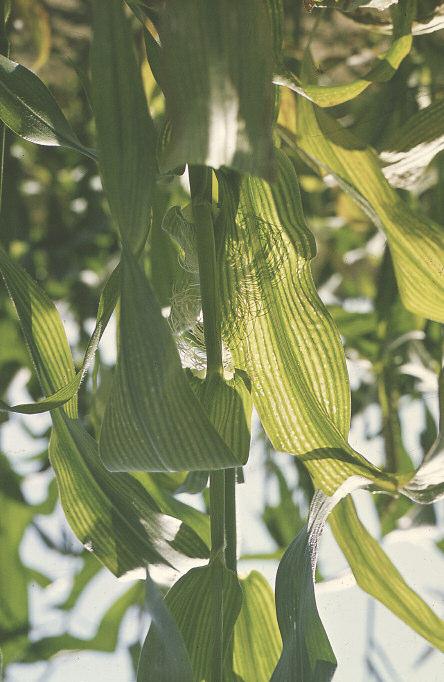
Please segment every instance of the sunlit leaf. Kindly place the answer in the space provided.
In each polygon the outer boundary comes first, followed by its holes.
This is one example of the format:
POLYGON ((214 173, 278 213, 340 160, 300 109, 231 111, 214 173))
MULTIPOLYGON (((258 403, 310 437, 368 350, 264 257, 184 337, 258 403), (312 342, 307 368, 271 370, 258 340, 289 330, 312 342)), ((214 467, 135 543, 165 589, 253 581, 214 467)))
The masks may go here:
POLYGON ((224 339, 233 355, 235 366, 244 369, 251 379, 253 400, 265 430, 275 449, 302 456, 317 485, 327 493, 332 493, 350 475, 359 474, 377 478, 378 484, 389 489, 397 486, 391 477, 379 472, 345 442, 349 427, 350 401, 344 354, 337 329, 318 296, 312 280, 310 261, 315 256, 315 246, 304 220, 296 176, 288 158, 278 153, 279 170, 277 182, 271 186, 260 180, 245 176, 238 189, 236 179, 219 176, 224 206, 223 213, 225 240, 220 264, 224 322, 223 327, 224 339), (240 188, 240 199, 238 203, 236 193, 240 188))
POLYGON ((272 174, 272 150, 271 127, 273 114, 272 69, 272 36, 271 23, 265 0, 217 0, 210 5, 204 0, 191 0, 185 3, 180 0, 170 0, 165 5, 160 28, 160 37, 162 45, 162 84, 166 96, 167 112, 172 122, 172 132, 161 164, 166 171, 188 163, 205 165, 217 168, 224 166, 270 178, 272 174))
POLYGON ((273 591, 265 578, 258 571, 252 571, 247 577, 239 579, 242 591, 242 606, 234 628, 233 637, 233 671, 236 679, 240 679, 244 682, 269 682, 280 655, 282 644, 277 622, 273 591))
POLYGON ((359 519, 352 498, 348 497, 340 503, 332 512, 329 519, 334 535, 352 570, 359 586, 381 602, 413 629, 439 649, 444 650, 444 622, 431 609, 421 597, 408 586, 397 569, 379 544, 368 532, 359 519))
POLYGON ((307 99, 301 98, 298 107, 298 145, 318 165, 322 174, 331 173, 346 192, 365 210, 376 225, 385 231, 390 245, 400 292, 404 305, 410 310, 424 317, 444 322, 444 273, 442 267, 444 256, 444 232, 441 226, 410 209, 385 180, 376 154, 360 142, 354 135, 343 128, 330 116, 323 111, 315 108, 307 99))
MULTIPOLYGON (((193 681, 213 679, 213 671, 221 666, 233 632, 233 628, 241 608, 242 592, 235 574, 224 567, 219 559, 215 558, 208 566, 193 569, 175 583, 165 597, 165 602, 179 629, 186 646, 192 667, 193 681), (217 612, 220 607, 220 590, 223 594, 221 613, 217 612), (223 629, 223 636, 220 640, 221 625, 223 629)), ((165 643, 161 642, 155 629, 150 629, 144 647, 145 660, 156 670, 165 656, 165 643)))

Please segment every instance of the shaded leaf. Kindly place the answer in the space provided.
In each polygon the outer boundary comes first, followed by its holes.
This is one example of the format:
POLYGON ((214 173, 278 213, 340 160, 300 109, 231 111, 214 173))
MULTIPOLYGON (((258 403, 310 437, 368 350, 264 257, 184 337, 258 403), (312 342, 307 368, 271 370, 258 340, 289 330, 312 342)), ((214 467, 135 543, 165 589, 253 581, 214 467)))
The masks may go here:
POLYGON ((113 386, 105 414, 100 437, 100 453, 105 465, 112 470, 172 471, 214 469, 235 466, 241 462, 229 449, 210 422, 197 398, 194 396, 181 364, 173 338, 148 281, 132 255, 124 248, 122 255, 122 281, 119 354, 113 386))
POLYGON ((310 100, 320 107, 333 107, 355 98, 374 82, 385 82, 391 79, 402 62, 409 53, 412 45, 411 24, 416 15, 416 0, 406 0, 398 7, 394 8, 393 41, 389 49, 367 75, 363 78, 357 79, 347 84, 330 86, 322 86, 303 83, 293 74, 285 71, 274 76, 273 82, 278 85, 286 86, 310 100))
POLYGON ((97 132, 99 163, 105 190, 113 218, 119 231, 121 239, 127 242, 135 252, 145 243, 148 232, 154 180, 156 176, 156 134, 146 103, 141 76, 136 59, 133 38, 128 21, 124 13, 122 0, 93 0, 93 36, 91 59, 93 101, 97 132))
POLYGON ((193 673, 189 656, 183 637, 173 616, 150 576, 147 573, 146 590, 146 604, 148 612, 152 619, 149 632, 142 648, 137 671, 137 678, 138 682, 193 682, 193 673), (153 652, 153 638, 156 644, 156 648, 153 652))
POLYGON ((84 147, 77 138, 52 95, 43 83, 33 72, 0 54, 0 118, 13 132, 26 140, 40 145, 68 147, 94 158, 94 153, 84 147))
POLYGON ((52 637, 45 637, 29 644, 21 662, 30 663, 49 659, 59 654, 70 651, 95 651, 112 652, 116 649, 121 622, 128 609, 135 604, 140 603, 143 593, 143 585, 139 582, 130 588, 109 608, 100 621, 96 635, 90 639, 79 638, 67 633, 52 637))

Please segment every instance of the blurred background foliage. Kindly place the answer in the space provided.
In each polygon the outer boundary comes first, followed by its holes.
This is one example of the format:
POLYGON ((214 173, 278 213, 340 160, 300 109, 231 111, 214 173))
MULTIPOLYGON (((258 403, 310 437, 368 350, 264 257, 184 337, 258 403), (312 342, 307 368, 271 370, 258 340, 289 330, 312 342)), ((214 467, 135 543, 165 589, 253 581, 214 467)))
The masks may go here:
MULTIPOLYGON (((341 330, 351 375, 353 419, 362 419, 365 437, 380 444, 367 455, 388 470, 407 470, 418 463, 437 435, 437 418, 434 400, 443 347, 440 325, 416 317, 401 305, 384 236, 328 175, 323 181, 285 139, 294 126, 297 98, 288 90, 280 90, 279 142, 287 147, 298 173, 307 221, 316 238, 319 253, 313 264, 317 287, 341 330), (402 423, 403 407, 415 403, 422 417, 417 424, 402 423)), ((5 665, 48 660, 60 650, 114 651, 122 619, 130 607, 138 613, 142 628, 127 647, 136 661, 143 627, 143 588, 136 582, 108 609, 92 639, 81 639, 69 634, 69 619, 80 595, 101 569, 96 559, 82 548, 67 527, 57 503, 56 489, 47 456, 47 424, 32 430, 29 419, 0 413, 0 422, 12 421, 15 429, 34 441, 34 445, 7 451, 0 439, 0 541, 0 639, 5 665), (31 527, 50 553, 73 558, 70 592, 54 606, 66 615, 63 632, 42 637, 42 627, 35 629, 29 601, 31 590, 47 590, 54 580, 21 560, 23 543, 31 527), (37 478, 46 494, 37 504, 27 492, 37 478)), ((34 146, 6 133, 4 196, 0 222, 1 242, 59 305, 76 358, 81 359, 92 329, 101 288, 117 259, 117 238, 112 230, 95 162, 66 149, 34 146)), ((89 93, 90 3, 86 0, 13 0, 9 34, 11 58, 33 69, 50 88, 82 143, 93 146, 93 124, 89 93)), ((374 57, 388 47, 389 12, 376 12, 359 1, 303 2, 285 0, 284 51, 297 71, 309 34, 322 85, 346 82, 365 74, 374 57)), ((412 51, 389 83, 375 83, 356 99, 331 109, 333 114, 365 142, 380 150, 407 118, 428 105, 444 99, 444 32, 417 33, 412 51)), ((255 451, 265 467, 262 522, 276 549, 266 556, 278 559, 305 521, 312 492, 310 479, 296 458, 278 458, 257 426, 255 451)), ((186 187, 179 177, 165 177, 156 189, 153 223, 146 253, 146 269, 152 271, 161 305, 171 305, 177 266, 176 248, 160 225, 166 208, 184 201, 186 187)), ((5 287, 0 288, 0 398, 14 403, 17 386, 34 400, 41 396, 5 287)), ((444 212, 444 155, 442 151, 418 177, 410 191, 399 189, 409 204, 442 223, 444 212)), ((434 506, 420 508, 405 498, 374 497, 382 535, 421 524, 436 525, 434 506)), ((80 390, 80 409, 92 432, 98 428, 103 412, 103 400, 112 372, 112 359, 100 353, 94 369, 92 399, 80 390)), ((156 124, 161 129, 164 116, 164 100, 146 61, 140 28, 134 20, 145 87, 156 124)), ((418 27, 444 15, 443 4, 436 0, 422 0, 417 17, 418 27)), ((178 475, 158 475, 160 484, 176 490, 185 477, 178 475)), ((157 2, 142 3, 155 25, 157 2)), ((26 680, 26 674, 8 679, 26 680)))

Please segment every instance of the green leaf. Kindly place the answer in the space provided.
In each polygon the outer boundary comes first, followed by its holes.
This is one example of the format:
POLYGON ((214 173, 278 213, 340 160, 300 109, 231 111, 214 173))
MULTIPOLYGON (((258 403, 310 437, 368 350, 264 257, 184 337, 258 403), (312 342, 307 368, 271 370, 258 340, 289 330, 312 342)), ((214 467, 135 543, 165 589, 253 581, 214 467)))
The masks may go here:
POLYGON ((168 0, 161 18, 160 35, 162 46, 162 86, 166 95, 167 111, 172 124, 172 132, 162 162, 164 170, 170 170, 188 163, 218 168, 225 166, 271 179, 273 172, 273 155, 271 131, 273 112, 272 68, 273 64, 272 31, 266 0, 216 0, 210 4, 204 0, 168 0))
POLYGON ((251 177, 243 177, 239 187, 236 177, 219 174, 222 209, 219 228, 225 238, 220 259, 220 268, 224 339, 233 356, 235 366, 245 371, 251 379, 253 400, 267 434, 276 450, 300 455, 319 488, 330 494, 350 475, 361 474, 378 481, 378 485, 393 491, 397 486, 393 477, 380 472, 347 444, 350 414, 350 396, 344 354, 338 331, 316 292, 311 273, 310 261, 315 254, 315 244, 303 218, 300 196, 295 172, 287 157, 279 151, 277 181, 272 185, 251 177))
POLYGON ((95 159, 93 151, 85 148, 80 142, 70 126, 52 95, 43 83, 33 72, 0 54, 0 119, 15 133, 24 139, 40 145, 68 147, 95 159))
POLYGON ((411 26, 416 14, 416 0, 405 0, 401 6, 394 8, 393 42, 390 48, 375 67, 363 78, 357 79, 347 84, 331 86, 322 86, 302 83, 292 72, 285 71, 274 76, 273 81, 276 85, 286 86, 310 100, 320 107, 329 107, 336 106, 355 98, 364 91, 374 82, 385 82, 391 79, 411 49, 412 43, 411 26))
MULTIPOLYGON (((227 651, 235 623, 241 609, 242 593, 235 574, 223 566, 219 558, 215 558, 208 566, 192 569, 175 583, 165 597, 165 602, 183 637, 192 666, 193 682, 213 679, 212 672, 222 661, 227 651), (222 612, 218 612, 220 590, 223 594, 222 603, 222 612), (223 623, 223 636, 220 642, 220 630, 221 618, 223 623)), ((157 670, 165 656, 165 645, 155 629, 150 629, 144 645, 145 661, 150 663, 153 669, 157 670)), ((182 678, 171 678, 171 682, 181 682, 182 678)), ((170 649, 170 655, 174 655, 174 651, 170 649)))
POLYGON ((444 623, 416 593, 407 584, 379 544, 368 532, 359 519, 352 498, 348 497, 339 504, 331 513, 329 521, 335 537, 351 568, 359 586, 382 603, 414 630, 440 650, 444 650, 444 623))
POLYGON ((317 491, 314 496, 311 504, 308 522, 300 532, 285 553, 279 565, 276 580, 276 604, 278 620, 283 642, 283 650, 277 666, 271 678, 271 682, 286 682, 292 678, 306 682, 329 682, 334 674, 337 662, 317 610, 314 587, 314 575, 317 561, 318 543, 328 515, 337 500, 317 491))
POLYGON ((119 354, 113 386, 105 414, 100 437, 100 449, 102 460, 110 470, 130 470, 171 471, 213 469, 236 466, 241 463, 229 449, 210 422, 198 400, 194 395, 182 367, 173 338, 149 283, 136 261, 128 250, 124 249, 122 255, 122 281, 119 354))
POLYGON ((141 602, 143 594, 143 585, 139 582, 127 590, 107 611, 100 622, 96 635, 90 639, 79 638, 67 633, 52 637, 45 637, 31 643, 30 642, 21 662, 30 663, 49 659, 63 652, 76 651, 93 651, 112 652, 116 649, 120 627, 123 617, 130 607, 141 602))
POLYGON ((391 185, 397 187, 405 189, 414 189, 423 171, 437 154, 444 149, 444 101, 439 101, 419 111, 411 117, 384 143, 383 148, 379 153, 380 158, 385 164, 383 171, 384 175, 391 185))
MULTIPOLYGON (((171 516, 161 513, 160 506, 135 479, 127 474, 110 474, 100 462, 96 443, 77 419, 76 399, 72 398, 62 409, 53 410, 52 416, 54 427, 50 444, 50 459, 56 474, 63 508, 73 531, 82 543, 96 554, 97 558, 116 575, 120 576, 131 570, 145 567, 150 561, 181 567, 187 552, 200 559, 208 556, 208 549, 204 541, 186 525, 171 516)), ((0 268, 17 311, 24 335, 43 391, 50 394, 60 387, 72 381, 75 376, 74 366, 63 326, 55 306, 33 280, 0 249, 0 268)), ((115 300, 111 297, 102 299, 101 313, 113 308, 104 303, 115 300)))
POLYGON ((444 231, 442 227, 408 207, 386 181, 381 170, 378 157, 371 149, 366 147, 351 133, 342 128, 334 119, 323 111, 315 108, 307 99, 301 98, 298 107, 298 146, 319 166, 321 174, 331 173, 342 187, 366 212, 377 226, 385 231, 391 251, 401 297, 406 308, 419 315, 440 322, 444 322, 444 274, 442 266, 444 259, 444 231))
MULTIPOLYGON (((119 271, 118 265, 109 278, 100 297, 97 318, 95 328, 86 349, 81 369, 62 387, 47 397, 36 402, 9 406, 0 399, 0 411, 4 411, 25 414, 36 414, 55 409, 64 405, 74 397, 78 391, 96 351, 98 345, 116 305, 118 297, 119 271)), ((0 246, 0 269, 7 287, 12 287, 17 295, 22 295, 31 286, 25 273, 13 263, 0 246)), ((22 302, 22 308, 27 305, 25 298, 22 302)), ((50 314, 48 308, 45 314, 50 314)), ((27 331, 32 334, 32 329, 27 331)), ((56 335, 54 339, 56 343, 56 335)))
POLYGON ((50 459, 58 479, 61 500, 67 520, 79 540, 110 570, 118 576, 151 563, 161 563, 181 569, 189 563, 183 555, 190 554, 201 559, 209 555, 206 545, 193 531, 176 519, 161 513, 158 505, 139 482, 127 474, 110 474, 101 464, 95 442, 77 421, 66 419, 57 414, 53 417, 55 424, 50 444, 50 459))
POLYGON ((149 632, 143 645, 138 665, 137 676, 137 682, 193 682, 193 673, 190 660, 183 637, 169 609, 148 573, 146 585, 146 604, 148 612, 152 619, 149 632), (157 646, 154 653, 153 649, 153 638, 157 646))
POLYGON ((243 372, 236 371, 232 379, 224 379, 218 375, 214 375, 208 380, 202 380, 189 373, 188 377, 192 388, 199 401, 203 406, 211 422, 235 456, 241 465, 247 462, 250 448, 252 404, 251 393, 251 387, 247 378, 243 372))
POLYGON ((99 163, 106 195, 110 206, 112 217, 119 231, 121 239, 127 242, 135 252, 144 244, 148 233, 153 189, 156 173, 156 134, 146 102, 139 68, 136 60, 133 36, 121 0, 93 0, 93 38, 91 56, 94 113, 96 122, 99 163))
POLYGON ((269 682, 270 678, 280 656, 282 644, 276 616, 273 591, 265 578, 258 571, 252 571, 247 577, 240 580, 242 592, 242 606, 234 628, 233 641, 233 671, 235 676, 243 682, 269 682))

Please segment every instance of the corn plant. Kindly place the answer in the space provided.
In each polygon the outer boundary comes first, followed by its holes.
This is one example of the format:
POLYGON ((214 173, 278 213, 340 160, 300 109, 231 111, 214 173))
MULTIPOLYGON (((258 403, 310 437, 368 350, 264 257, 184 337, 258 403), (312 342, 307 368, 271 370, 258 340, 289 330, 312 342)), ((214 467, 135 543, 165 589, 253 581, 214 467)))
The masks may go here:
MULTIPOLYGON (((1 2, 0 111, 4 152, 6 135, 48 147, 60 147, 98 167, 106 199, 110 227, 118 245, 118 258, 102 264, 104 284, 97 305, 97 319, 80 364, 75 365, 60 313, 41 285, 25 271, 7 240, 0 247, 0 271, 17 316, 40 388, 34 402, 13 405, 1 400, 2 413, 35 414, 49 411, 52 421, 49 454, 66 520, 84 547, 116 577, 144 574, 144 591, 137 582, 115 607, 120 615, 133 602, 142 601, 152 620, 138 660, 137 682, 166 681, 322 682, 332 679, 338 664, 316 607, 315 578, 319 539, 327 520, 359 586, 383 604, 438 650, 444 650, 444 623, 404 579, 359 518, 351 493, 361 488, 378 494, 376 507, 386 533, 406 513, 439 500, 444 490, 444 455, 441 430, 415 469, 402 441, 399 410, 404 389, 395 350, 409 342, 419 344, 436 376, 440 373, 443 352, 439 323, 444 322, 444 229, 416 204, 413 191, 432 162, 444 148, 443 83, 437 76, 432 102, 404 117, 400 109, 407 86, 403 73, 417 35, 431 39, 441 27, 442 5, 430 1, 425 11, 416 0, 304 2, 273 0, 177 0, 153 1, 91 0, 89 66, 82 76, 91 101, 95 131, 82 143, 44 82, 30 69, 9 59, 10 3, 1 2), (236 500, 250 453, 253 408, 273 452, 293 455, 311 508, 296 537, 284 537, 274 593, 260 572, 239 576, 236 500), (331 185, 385 237, 372 313, 354 314, 323 302, 315 285, 316 241, 305 219, 298 176, 331 185), (344 83, 324 83, 314 58, 319 16, 334 11, 389 38, 389 45, 368 71, 344 83), (381 409, 385 460, 379 468, 349 443, 351 404, 344 343, 370 359, 381 409), (112 315, 118 319, 117 362, 108 387, 95 354, 112 315), (177 499, 175 492, 203 492, 208 515, 177 499), (164 594, 155 579, 159 565, 175 575, 174 585, 164 594), (390 102, 393 123, 383 131, 377 115, 390 102), (300 32, 301 20, 310 23, 310 34, 300 32)), ((23 641, 11 607, 0 613, 4 660, 38 660, 23 641)), ((10 490, 19 483, 2 463, 10 490)), ((289 490, 278 464, 277 469, 282 491, 289 490)), ((96 648, 113 648, 105 634, 96 648)), ((441 429, 443 421, 444 391, 441 387, 441 429)), ((79 648, 74 638, 65 648, 79 648)))

